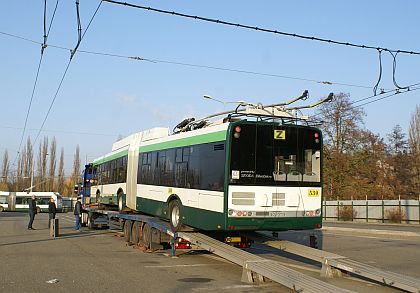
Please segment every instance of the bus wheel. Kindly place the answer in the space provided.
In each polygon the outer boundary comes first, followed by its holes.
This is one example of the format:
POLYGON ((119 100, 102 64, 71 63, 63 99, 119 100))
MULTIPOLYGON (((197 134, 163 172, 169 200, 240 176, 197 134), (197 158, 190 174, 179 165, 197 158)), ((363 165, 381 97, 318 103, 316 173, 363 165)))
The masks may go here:
POLYGON ((130 242, 132 225, 132 221, 130 220, 126 220, 124 223, 124 227, 123 229, 124 233, 124 237, 125 241, 129 243, 130 242))
POLYGON ((40 207, 36 207, 36 210, 37 214, 41 213, 41 211, 40 207))
POLYGON ((139 222, 134 222, 132 226, 131 237, 130 242, 136 245, 140 242, 139 231, 140 227, 139 222))
POLYGON ((125 206, 124 198, 123 193, 119 193, 117 196, 118 204, 118 208, 119 212, 122 212, 124 210, 125 206))
POLYGON ((182 227, 181 218, 181 203, 178 201, 180 200, 174 200, 169 203, 169 215, 170 223, 172 230, 176 231, 180 231, 181 227, 182 227))
POLYGON ((1 205, 0 207, 0 212, 3 212, 4 210, 4 209, 1 205))
POLYGON ((100 193, 99 189, 96 193, 96 197, 95 197, 97 205, 98 204, 100 204, 100 193))
POLYGON ((150 225, 146 223, 143 228, 143 242, 147 250, 151 248, 151 229, 150 225))

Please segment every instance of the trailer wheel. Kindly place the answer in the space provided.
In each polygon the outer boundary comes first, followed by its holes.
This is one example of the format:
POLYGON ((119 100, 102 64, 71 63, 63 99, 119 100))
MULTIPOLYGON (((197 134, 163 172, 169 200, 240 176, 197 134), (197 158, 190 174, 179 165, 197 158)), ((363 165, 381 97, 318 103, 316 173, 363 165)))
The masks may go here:
POLYGON ((88 214, 86 213, 82 213, 81 221, 81 225, 82 227, 86 227, 88 222, 88 214))
POLYGON ((126 220, 124 223, 124 229, 123 227, 124 234, 124 238, 126 242, 130 242, 132 225, 132 221, 130 220, 126 220))
POLYGON ((147 249, 151 248, 151 229, 150 225, 146 223, 143 228, 143 242, 145 246, 147 249))
POLYGON ((179 200, 174 200, 169 203, 169 215, 170 223, 172 230, 176 231, 180 231, 182 227, 181 214, 181 202, 180 204, 179 200))
POLYGON ((132 226, 131 237, 130 241, 134 244, 136 245, 137 244, 140 242, 140 230, 139 232, 140 227, 140 223, 136 221, 137 222, 134 222, 132 226))
POLYGON ((92 219, 92 215, 88 215, 87 218, 87 225, 88 229, 89 229, 93 230, 94 228, 92 219))

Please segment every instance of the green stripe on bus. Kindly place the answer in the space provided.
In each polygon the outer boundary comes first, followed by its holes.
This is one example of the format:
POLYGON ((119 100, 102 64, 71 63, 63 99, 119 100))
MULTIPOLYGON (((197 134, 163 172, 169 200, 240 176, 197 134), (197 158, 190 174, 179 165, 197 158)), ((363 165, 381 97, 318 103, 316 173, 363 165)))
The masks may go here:
POLYGON ((142 146, 139 149, 140 152, 147 152, 151 151, 168 149, 172 148, 188 146, 207 143, 213 142, 222 141, 226 140, 226 130, 217 132, 184 138, 181 139, 154 144, 150 145, 142 146))
POLYGON ((96 165, 110 161, 114 159, 115 159, 128 155, 128 150, 123 150, 123 151, 116 153, 104 158, 93 161, 93 164, 96 165))

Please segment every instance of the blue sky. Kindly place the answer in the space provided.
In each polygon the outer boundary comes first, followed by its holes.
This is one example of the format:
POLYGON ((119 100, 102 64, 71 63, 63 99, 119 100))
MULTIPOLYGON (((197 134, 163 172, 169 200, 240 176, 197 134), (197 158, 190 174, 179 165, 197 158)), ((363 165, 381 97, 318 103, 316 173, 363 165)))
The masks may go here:
MULTIPOLYGON (((192 116, 199 117, 226 109, 223 105, 201 98, 205 94, 227 101, 243 100, 268 104, 284 101, 301 94, 305 89, 309 90, 311 103, 330 93, 349 92, 353 101, 370 95, 378 77, 378 55, 376 51, 351 48, 224 26, 103 3, 78 50, 83 50, 146 58, 158 60, 228 68, 315 80, 368 86, 364 88, 336 85, 324 85, 312 82, 159 63, 93 55, 80 52, 76 54, 41 135, 56 136, 59 148, 64 147, 66 154, 66 174, 70 173, 75 146, 80 145, 83 162, 108 152, 117 137, 157 126, 173 127, 183 118, 192 116)), ((420 51, 418 16, 420 9, 419 1, 177 1, 147 1, 131 0, 136 4, 294 33, 388 48, 420 51)), ((0 124, 0 156, 7 148, 12 162, 18 149, 40 54, 40 46, 0 34, 0 96, 2 118, 0 124)), ((46 48, 29 118, 27 134, 33 139, 41 125, 69 58, 69 52, 51 47, 46 48)), ((366 105, 365 128, 384 137, 397 123, 407 132, 411 113, 420 102, 420 90, 366 105)), ((4 1, 0 13, 0 31, 43 42, 43 0, 4 1)), ((75 0, 60 0, 47 44, 71 48, 75 46, 77 38, 75 0)), ((401 86, 420 82, 420 56, 399 54, 396 80, 401 86)), ((393 89, 391 54, 383 53, 383 77, 379 88, 393 89)), ((94 0, 81 0, 80 6, 82 25, 84 30, 99 2, 94 0)), ((55 2, 48 0, 48 14, 50 20, 55 2)))

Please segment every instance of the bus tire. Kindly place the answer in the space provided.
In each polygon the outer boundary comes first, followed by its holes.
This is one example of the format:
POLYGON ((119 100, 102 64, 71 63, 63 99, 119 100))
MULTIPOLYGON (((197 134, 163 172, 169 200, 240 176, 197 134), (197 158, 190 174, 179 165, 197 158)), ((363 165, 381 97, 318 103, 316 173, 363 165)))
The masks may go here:
POLYGON ((99 205, 100 203, 100 192, 101 191, 97 190, 95 199, 97 204, 99 205))
POLYGON ((123 212, 125 210, 125 206, 124 195, 121 191, 117 196, 118 207, 118 211, 121 212, 123 212))
POLYGON ((0 212, 3 212, 4 210, 3 206, 0 206, 0 212))
POLYGON ((151 234, 151 228, 149 224, 145 223, 143 229, 143 242, 144 244, 146 249, 150 249, 151 247, 151 243, 152 239, 151 234))
POLYGON ((36 207, 36 210, 37 214, 41 213, 41 208, 40 207, 36 207))
POLYGON ((180 231, 182 228, 181 205, 180 201, 176 199, 177 200, 172 200, 169 204, 169 217, 171 229, 174 231, 180 231))
POLYGON ((126 220, 124 223, 123 229, 124 235, 124 240, 129 243, 130 243, 131 236, 132 222, 131 220, 126 220))
POLYGON ((131 236, 131 240, 130 238, 131 243, 135 244, 136 246, 139 243, 140 239, 139 234, 140 236, 140 223, 136 221, 136 222, 133 223, 132 227, 131 236))

